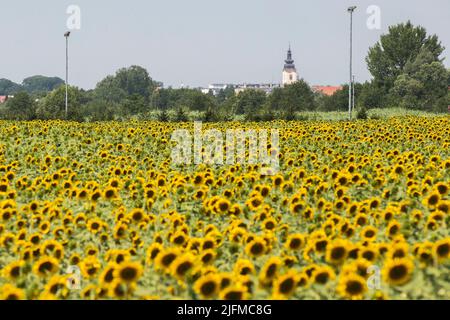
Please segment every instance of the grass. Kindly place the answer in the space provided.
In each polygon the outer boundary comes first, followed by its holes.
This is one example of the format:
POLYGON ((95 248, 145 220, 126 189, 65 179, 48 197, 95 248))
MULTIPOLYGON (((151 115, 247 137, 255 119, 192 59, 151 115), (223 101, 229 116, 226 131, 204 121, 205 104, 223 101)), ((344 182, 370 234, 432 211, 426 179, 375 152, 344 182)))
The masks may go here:
MULTIPOLYGON (((388 119, 394 117, 403 117, 408 116, 427 117, 442 116, 442 114, 433 113, 419 110, 410 110, 397 107, 399 108, 372 109, 368 110, 368 119, 388 119)), ((295 116, 297 120, 310 121, 346 121, 348 118, 348 112, 332 111, 333 112, 315 111, 308 111, 306 112, 297 112, 295 116)), ((203 113, 198 111, 187 112, 187 114, 189 121, 201 121, 203 117, 203 113)), ((158 120, 159 111, 152 111, 136 120, 158 120)), ((170 121, 175 121, 176 117, 176 111, 173 110, 168 111, 168 116, 170 121)), ((236 115, 233 120, 240 121, 245 121, 245 115, 236 115)), ((353 118, 356 118, 356 112, 353 112, 353 118)))

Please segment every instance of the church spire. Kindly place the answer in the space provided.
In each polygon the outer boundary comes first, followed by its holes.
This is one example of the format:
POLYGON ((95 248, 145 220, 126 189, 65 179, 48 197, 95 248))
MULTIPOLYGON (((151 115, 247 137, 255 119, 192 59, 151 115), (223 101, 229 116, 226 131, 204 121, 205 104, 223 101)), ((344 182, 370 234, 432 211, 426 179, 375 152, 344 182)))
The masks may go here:
POLYGON ((287 69, 291 68, 295 68, 294 61, 292 58, 292 54, 291 45, 289 42, 289 48, 287 54, 287 59, 285 61, 285 68, 287 69))
POLYGON ((289 85, 295 83, 299 79, 297 71, 294 62, 292 54, 291 44, 289 42, 289 48, 287 52, 287 59, 286 57, 283 73, 283 80, 282 85, 284 86, 289 85))

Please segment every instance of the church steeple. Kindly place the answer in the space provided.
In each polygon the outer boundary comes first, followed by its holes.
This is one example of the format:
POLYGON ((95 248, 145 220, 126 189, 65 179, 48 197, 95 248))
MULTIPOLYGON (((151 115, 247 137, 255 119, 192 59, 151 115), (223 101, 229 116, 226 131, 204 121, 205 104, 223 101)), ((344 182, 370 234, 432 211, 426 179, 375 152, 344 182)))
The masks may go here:
POLYGON ((292 57, 292 52, 290 44, 289 43, 289 48, 287 54, 287 59, 285 61, 285 69, 295 69, 295 66, 294 61, 292 57))
POLYGON ((298 81, 298 76, 294 62, 292 54, 291 46, 289 43, 289 48, 287 54, 287 58, 285 62, 283 73, 283 86, 291 84, 297 81, 298 81))

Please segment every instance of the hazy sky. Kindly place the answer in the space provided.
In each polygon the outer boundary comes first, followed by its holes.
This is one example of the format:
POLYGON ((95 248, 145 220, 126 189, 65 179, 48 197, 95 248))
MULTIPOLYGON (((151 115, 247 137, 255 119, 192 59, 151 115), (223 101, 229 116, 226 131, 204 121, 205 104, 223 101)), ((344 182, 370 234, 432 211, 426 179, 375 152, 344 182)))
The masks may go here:
POLYGON ((1 0, 0 77, 19 82, 27 76, 39 74, 64 78, 65 71, 65 44, 63 35, 66 30, 67 7, 72 4, 81 7, 81 29, 73 31, 70 41, 71 65, 71 83, 84 88, 93 88, 97 82, 109 74, 113 74, 118 68, 135 64, 145 66, 153 78, 164 82, 166 86, 178 87, 182 84, 193 86, 205 86, 210 83, 281 82, 281 74, 288 44, 292 44, 293 54, 300 76, 311 84, 341 84, 348 80, 349 15, 345 9, 352 4, 358 5, 354 18, 355 72, 358 81, 368 80, 370 76, 366 68, 365 57, 369 48, 386 32, 389 25, 410 20, 415 24, 423 25, 431 33, 436 33, 447 48, 444 54, 446 67, 450 66, 450 0, 425 1, 421 0, 244 0, 131 0, 125 1, 89 0, 17 0, 11 1, 1 0), (371 30, 365 25, 369 15, 365 12, 370 5, 378 5, 381 10, 381 30, 371 30))

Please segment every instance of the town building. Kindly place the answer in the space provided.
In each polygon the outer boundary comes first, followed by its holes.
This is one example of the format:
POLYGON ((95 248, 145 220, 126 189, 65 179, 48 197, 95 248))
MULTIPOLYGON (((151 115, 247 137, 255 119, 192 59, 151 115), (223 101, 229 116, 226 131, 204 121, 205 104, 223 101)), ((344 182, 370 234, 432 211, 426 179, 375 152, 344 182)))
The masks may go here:
POLYGON ((314 85, 316 86, 312 86, 312 90, 316 93, 321 93, 327 96, 331 96, 335 94, 338 91, 342 90, 344 88, 341 86, 324 86, 314 85))
POLYGON ((0 104, 4 103, 8 100, 8 96, 4 96, 0 95, 0 104))
POLYGON ((287 60, 286 58, 285 63, 282 75, 282 87, 293 84, 299 80, 299 76, 296 69, 293 58, 292 57, 292 51, 290 45, 289 48, 287 55, 287 60))
MULTIPOLYGON (((216 96, 223 90, 230 88, 234 89, 235 94, 238 94, 246 90, 259 90, 268 94, 272 93, 274 89, 284 87, 298 82, 300 78, 296 68, 291 47, 290 45, 287 52, 287 56, 282 73, 282 83, 255 83, 233 84, 219 83, 211 84, 206 88, 199 88, 203 94, 212 94, 216 96)), ((312 86, 312 90, 316 93, 321 93, 328 96, 331 96, 344 87, 340 86, 323 86, 318 85, 312 86)))

